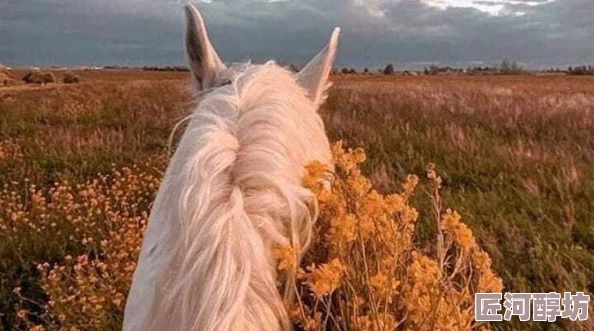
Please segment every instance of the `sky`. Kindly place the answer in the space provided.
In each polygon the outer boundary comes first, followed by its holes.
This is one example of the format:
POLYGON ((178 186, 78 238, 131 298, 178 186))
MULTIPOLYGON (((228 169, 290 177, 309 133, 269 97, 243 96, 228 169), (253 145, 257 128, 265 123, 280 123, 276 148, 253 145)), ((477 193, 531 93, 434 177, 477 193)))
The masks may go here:
MULTIPOLYGON (((392 62, 399 68, 421 68, 432 64, 461 66, 495 64, 506 58, 533 68, 594 63, 594 0, 280 0, 203 0, 193 2, 204 15, 213 44, 223 60, 231 62, 251 60, 258 62, 273 59, 286 63, 303 64, 324 45, 333 27, 340 26, 342 30, 337 65, 379 67, 392 62)), ((177 65, 185 63, 184 38, 184 0, 0 0, 0 62, 10 65, 177 65)))

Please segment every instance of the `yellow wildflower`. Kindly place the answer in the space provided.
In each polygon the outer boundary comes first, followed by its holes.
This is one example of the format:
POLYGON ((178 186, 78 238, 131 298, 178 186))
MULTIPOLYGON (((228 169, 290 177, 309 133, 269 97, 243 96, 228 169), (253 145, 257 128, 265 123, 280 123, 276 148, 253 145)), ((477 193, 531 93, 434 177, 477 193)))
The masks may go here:
POLYGON ((280 271, 289 271, 294 270, 297 266, 297 259, 300 253, 300 249, 291 245, 285 245, 281 246, 277 246, 273 251, 273 255, 276 260, 277 258, 278 264, 277 269, 280 271))
POLYGON ((357 233, 357 223, 356 216, 352 214, 347 214, 341 216, 337 218, 333 218, 330 223, 330 227, 328 235, 328 240, 334 243, 338 246, 342 244, 350 243, 356 239, 357 233))
POLYGON ((328 263, 323 264, 318 267, 312 266, 308 267, 308 273, 306 276, 307 280, 307 284, 316 297, 320 298, 331 293, 339 287, 341 283, 342 265, 339 259, 334 259, 328 263))

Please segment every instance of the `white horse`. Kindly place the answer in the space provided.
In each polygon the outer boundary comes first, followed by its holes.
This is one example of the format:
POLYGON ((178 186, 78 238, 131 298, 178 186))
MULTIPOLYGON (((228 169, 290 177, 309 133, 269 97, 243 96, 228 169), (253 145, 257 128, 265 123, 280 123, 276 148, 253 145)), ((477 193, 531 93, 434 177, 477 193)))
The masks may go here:
POLYGON ((191 5, 186 7, 187 21, 187 55, 201 100, 189 117, 187 127, 167 170, 154 204, 125 311, 124 330, 286 330, 292 328, 282 299, 289 299, 294 275, 289 275, 283 294, 279 293, 276 266, 272 251, 275 245, 292 245, 306 249, 312 235, 312 225, 317 215, 315 196, 301 185, 305 165, 315 160, 331 165, 331 154, 323 123, 317 111, 326 96, 329 75, 336 53, 339 29, 335 29, 327 46, 298 73, 294 74, 271 61, 262 65, 245 64, 226 67, 211 45, 200 13, 191 5))

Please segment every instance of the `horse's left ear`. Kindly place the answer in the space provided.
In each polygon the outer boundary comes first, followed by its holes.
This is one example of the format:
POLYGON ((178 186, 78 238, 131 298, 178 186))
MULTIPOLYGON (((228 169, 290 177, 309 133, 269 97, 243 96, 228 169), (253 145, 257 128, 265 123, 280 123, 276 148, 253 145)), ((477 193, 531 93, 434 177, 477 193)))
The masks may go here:
POLYGON ((200 89, 211 87, 218 71, 225 69, 225 66, 214 49, 208 37, 205 24, 200 13, 194 6, 190 4, 185 7, 187 23, 186 40, 186 47, 189 64, 193 75, 200 89))
POLYGON ((328 78, 331 71, 337 50, 340 28, 336 27, 334 30, 326 47, 311 60, 296 76, 296 78, 299 84, 308 91, 309 95, 316 107, 320 106, 326 98, 326 90, 330 87, 331 83, 328 82, 328 78))

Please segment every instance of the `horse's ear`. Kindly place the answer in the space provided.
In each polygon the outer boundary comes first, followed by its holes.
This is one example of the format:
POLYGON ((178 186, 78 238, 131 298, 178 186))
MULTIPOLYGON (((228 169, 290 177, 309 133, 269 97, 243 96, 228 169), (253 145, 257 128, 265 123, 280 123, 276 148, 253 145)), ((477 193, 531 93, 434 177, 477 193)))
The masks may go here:
POLYGON ((310 97, 316 106, 316 107, 322 104, 326 97, 326 90, 330 87, 331 83, 328 82, 328 78, 331 71, 337 50, 338 43, 338 39, 340 32, 340 28, 336 27, 334 30, 330 38, 329 42, 322 51, 315 56, 296 76, 296 78, 299 84, 308 91, 310 97))
POLYGON ((212 86, 215 77, 217 72, 225 68, 223 63, 212 46, 208 37, 204 22, 200 13, 192 4, 185 6, 187 24, 186 39, 186 49, 189 63, 193 76, 198 84, 199 89, 204 89, 212 86))

